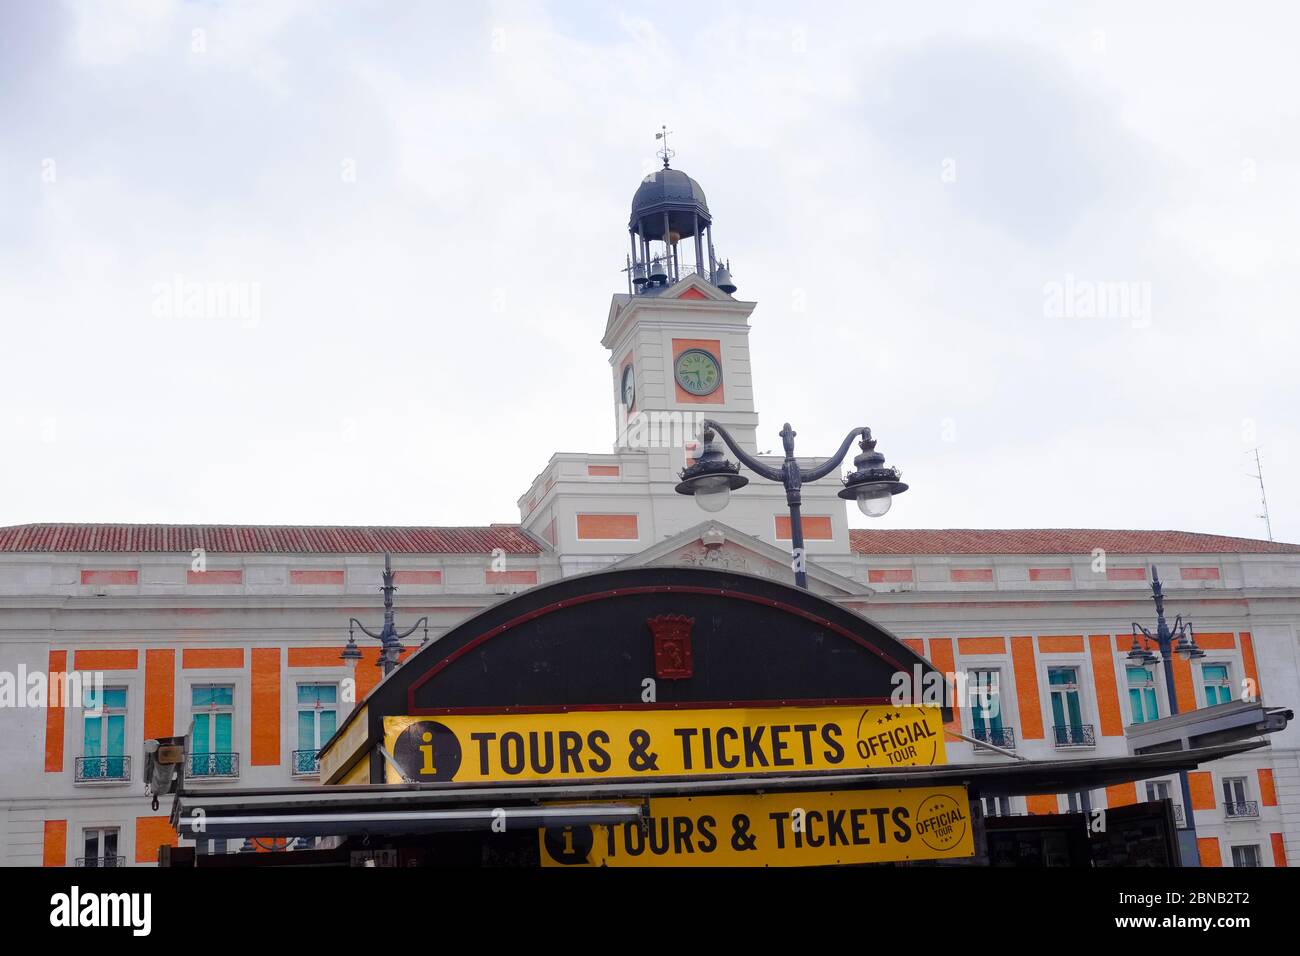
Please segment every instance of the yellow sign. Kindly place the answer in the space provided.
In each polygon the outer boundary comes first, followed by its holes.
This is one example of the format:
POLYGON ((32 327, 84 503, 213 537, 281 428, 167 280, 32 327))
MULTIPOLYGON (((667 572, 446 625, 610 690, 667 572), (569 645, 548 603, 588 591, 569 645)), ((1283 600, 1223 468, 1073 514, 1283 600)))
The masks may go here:
POLYGON ((542 866, 673 867, 761 867, 835 865, 973 857, 974 849, 967 792, 964 787, 921 788, 650 799, 647 825, 636 822, 607 826, 575 826, 539 831, 542 866))
MULTIPOLYGON (((405 716, 384 718, 385 745, 407 777, 414 781, 517 781, 794 772, 944 764, 945 760, 941 711, 932 707, 826 707, 802 707, 580 711, 541 714, 405 716)), ((401 782, 394 768, 389 766, 388 782, 401 782)))

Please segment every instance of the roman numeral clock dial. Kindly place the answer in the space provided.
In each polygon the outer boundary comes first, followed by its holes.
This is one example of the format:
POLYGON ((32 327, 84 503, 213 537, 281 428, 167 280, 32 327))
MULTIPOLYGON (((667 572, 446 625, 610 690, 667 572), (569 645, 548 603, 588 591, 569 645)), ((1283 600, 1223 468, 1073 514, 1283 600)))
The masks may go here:
POLYGON ((721 382, 721 370, 717 358, 704 349, 693 348, 683 351, 678 357, 675 364, 675 378, 678 385, 691 395, 706 396, 717 390, 721 382))

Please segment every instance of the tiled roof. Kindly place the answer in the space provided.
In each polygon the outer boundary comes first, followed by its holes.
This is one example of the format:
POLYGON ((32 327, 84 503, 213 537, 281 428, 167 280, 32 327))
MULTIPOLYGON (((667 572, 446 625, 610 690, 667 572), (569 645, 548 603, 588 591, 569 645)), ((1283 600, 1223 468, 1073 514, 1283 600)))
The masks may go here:
POLYGON ((850 529, 851 551, 862 554, 1090 554, 1097 547, 1111 554, 1300 553, 1300 545, 1245 538, 1175 531, 1060 529, 1026 529, 1004 530, 965 529, 850 529))
POLYGON ((283 526, 104 524, 27 524, 0 528, 0 552, 79 552, 84 553, 189 552, 199 547, 213 553, 332 553, 365 554, 385 552, 442 554, 455 553, 487 554, 500 547, 506 554, 539 554, 542 547, 516 524, 467 527, 283 526))

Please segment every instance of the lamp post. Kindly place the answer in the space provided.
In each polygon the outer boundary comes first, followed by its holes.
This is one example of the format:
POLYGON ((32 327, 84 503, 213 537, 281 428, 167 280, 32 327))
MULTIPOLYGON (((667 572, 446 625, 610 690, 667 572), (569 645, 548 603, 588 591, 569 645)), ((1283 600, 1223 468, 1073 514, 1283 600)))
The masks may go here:
POLYGON ((715 514, 727 505, 731 491, 747 486, 749 479, 739 474, 740 466, 727 459, 715 440, 718 435, 745 466, 763 478, 784 485, 790 515, 796 585, 807 590, 801 510, 801 486, 824 477, 837 468, 843 460, 855 437, 861 436, 861 453, 854 458, 855 470, 846 477, 839 497, 857 501, 860 510, 869 517, 880 517, 889 510, 893 496, 907 490, 908 485, 901 482, 898 469, 884 466, 884 455, 875 450, 876 443, 868 427, 858 427, 850 431, 835 455, 810 468, 801 468, 794 456, 794 439, 797 433, 786 422, 781 432, 785 457, 780 468, 769 466, 746 452, 722 425, 706 418, 702 423, 702 449, 695 463, 682 470, 676 492, 693 496, 703 510, 715 514))
POLYGON ((349 640, 340 656, 342 660, 354 662, 361 660, 361 654, 355 642, 353 628, 358 628, 366 635, 381 642, 381 651, 377 665, 382 667, 385 677, 399 664, 399 655, 402 650, 401 640, 423 625, 425 635, 424 642, 428 640, 428 617, 423 617, 405 631, 398 632, 395 624, 393 594, 397 589, 393 583, 394 573, 391 567, 391 555, 385 552, 385 568, 382 576, 383 585, 380 589, 384 594, 384 623, 380 632, 376 633, 368 629, 355 618, 349 620, 349 640))
MULTIPOLYGON (((1180 653, 1190 661, 1205 657, 1205 652, 1196 645, 1191 620, 1185 621, 1178 614, 1172 629, 1165 619, 1163 590, 1156 566, 1152 565, 1152 590, 1157 616, 1157 628, 1154 637, 1147 628, 1136 622, 1132 623, 1133 644, 1126 656, 1130 661, 1142 666, 1152 666, 1163 662, 1170 717, 1179 713, 1172 663, 1174 653, 1180 653), (1153 642, 1160 652, 1159 658, 1148 648, 1153 642)), ((1187 771, 1180 771, 1180 780, 1186 828, 1190 833, 1191 844, 1195 847, 1196 831, 1187 771)))

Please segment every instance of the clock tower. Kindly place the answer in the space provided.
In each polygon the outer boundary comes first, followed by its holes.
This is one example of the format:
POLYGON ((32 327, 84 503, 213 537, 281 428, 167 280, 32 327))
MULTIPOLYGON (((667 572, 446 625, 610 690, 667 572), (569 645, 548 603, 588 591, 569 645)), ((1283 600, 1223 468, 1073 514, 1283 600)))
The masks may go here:
MULTIPOLYGON (((704 418, 719 422, 751 455, 759 452, 749 344, 750 320, 757 303, 737 298, 729 262, 717 256, 713 238, 714 221, 701 184, 671 165, 672 151, 659 152, 664 164, 642 180, 632 197, 625 257, 626 289, 612 296, 602 341, 608 352, 615 439, 611 450, 600 454, 556 453, 519 501, 522 525, 557 549, 566 574, 603 567, 702 525, 709 517, 693 497, 676 493, 681 471, 693 458, 704 418)), ((783 487, 756 480, 712 518, 788 553, 792 531, 783 487)), ((846 512, 833 481, 804 486, 804 534, 809 556, 833 567, 850 560, 846 512)), ((761 449, 779 447, 775 426, 761 449)))

